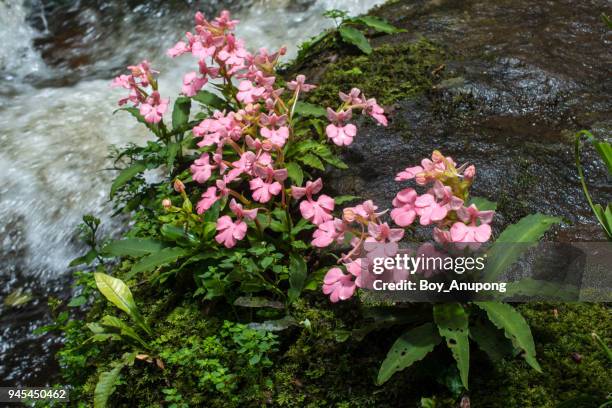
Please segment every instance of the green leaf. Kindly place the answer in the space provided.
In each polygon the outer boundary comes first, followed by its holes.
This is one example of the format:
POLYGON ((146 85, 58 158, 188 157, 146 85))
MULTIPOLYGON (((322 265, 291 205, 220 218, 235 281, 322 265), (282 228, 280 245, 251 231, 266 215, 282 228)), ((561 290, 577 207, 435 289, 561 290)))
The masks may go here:
POLYGON ((480 349, 484 351, 489 357, 494 362, 502 360, 505 357, 511 355, 513 349, 511 344, 505 336, 503 332, 497 328, 487 320, 482 322, 479 318, 474 324, 470 326, 469 336, 476 342, 480 349))
POLYGON ((345 204, 343 203, 354 201, 359 199, 361 197, 349 195, 342 195, 340 196, 334 197, 335 204, 338 205, 345 204))
POLYGON ((294 112, 300 116, 309 117, 322 117, 326 116, 326 110, 321 106, 306 102, 298 101, 296 104, 294 112))
POLYGON ((363 16, 352 19, 352 21, 361 23, 379 32, 383 32, 388 34, 392 34, 406 31, 407 30, 400 29, 392 25, 386 21, 382 19, 372 16, 363 16))
POLYGON ((523 356, 528 364, 540 373, 541 369, 536 359, 535 345, 533 339, 529 326, 521 314, 511 306, 505 303, 491 302, 475 302, 475 305, 482 309, 486 312, 489 319, 498 329, 503 329, 506 337, 512 340, 513 344, 523 350, 523 356))
POLYGON ((325 161, 337 168, 342 169, 348 169, 348 166, 338 158, 338 156, 333 153, 327 145, 318 143, 314 146, 313 146, 311 151, 325 161))
POLYGON ((110 199, 114 196, 119 188, 124 185, 135 176, 140 173, 146 170, 145 164, 141 162, 137 162, 129 167, 122 170, 117 177, 113 182, 111 186, 110 193, 110 199))
POLYGON ((125 256, 140 257, 161 250, 163 246, 161 242, 149 239, 137 238, 127 238, 125 239, 112 241, 103 247, 102 252, 104 255, 117 257, 120 256, 125 256))
POLYGON ((128 286, 121 280, 100 272, 95 272, 94 276, 96 284, 99 290, 104 296, 108 300, 120 309, 125 312, 144 330, 149 334, 152 332, 140 314, 134 301, 133 296, 128 286))
POLYGON ((303 257, 299 255, 291 253, 289 263, 289 280, 290 288, 288 292, 289 299, 292 301, 296 300, 299 296, 304 287, 306 281, 307 273, 307 266, 305 261, 303 257))
POLYGON ((477 208, 481 211, 485 211, 490 210, 495 211, 497 208, 497 203, 495 202, 489 201, 488 199, 481 197, 471 197, 469 201, 467 206, 472 205, 470 204, 475 204, 477 208))
POLYGON ((85 296, 81 295, 71 299, 71 301, 66 305, 69 307, 78 307, 84 305, 86 302, 87 304, 87 299, 85 296))
POLYGON ((594 144, 595 148, 606 165, 609 174, 612 174, 612 147, 609 143, 605 142, 595 141, 594 144))
POLYGON ((343 25, 344 26, 340 26, 338 30, 343 40, 348 43, 353 44, 366 54, 371 54, 372 50, 371 46, 366 38, 362 32, 352 27, 347 26, 343 25))
POLYGON ((200 90, 193 98, 194 100, 207 106, 211 108, 221 110, 225 108, 227 104, 225 100, 221 98, 217 95, 209 91, 204 90, 200 90))
POLYGON ((119 330, 121 335, 128 337, 134 340, 141 345, 146 349, 150 348, 145 341, 139 336, 135 330, 130 327, 123 321, 118 318, 113 316, 105 315, 100 321, 101 325, 110 327, 115 328, 119 330))
POLYGON ((436 347, 442 340, 432 323, 427 323, 407 331, 400 336, 391 347, 387 355, 380 368, 377 379, 377 384, 380 385, 386 382, 393 374, 410 366, 414 363, 422 359, 436 347))
POLYGON ((111 370, 100 374, 99 379, 94 391, 94 408, 107 408, 107 403, 109 398, 115 390, 115 385, 119 376, 120 372, 125 365, 121 363, 116 363, 115 367, 111 370))
POLYGON ((523 218, 518 222, 507 227, 500 235, 493 245, 487 252, 487 262, 485 272, 485 278, 490 281, 495 279, 509 267, 518 260, 521 254, 527 249, 528 245, 515 245, 518 244, 535 244, 552 225, 561 222, 561 218, 536 213, 523 218))
POLYGON ((183 227, 179 227, 171 224, 164 224, 161 228, 161 233, 164 237, 176 242, 180 245, 185 246, 196 246, 200 244, 200 242, 196 236, 189 232, 185 231, 183 227))
POLYGON ((186 126, 189 120, 189 116, 191 107, 191 99, 188 97, 178 97, 175 102, 172 115, 172 123, 173 131, 186 126))
POLYGON ((86 255, 77 258, 71 261, 69 265, 70 267, 85 264, 89 265, 90 264, 95 260, 98 255, 98 252, 94 249, 92 249, 88 251, 86 255))
POLYGON ((131 273, 135 273, 146 272, 154 269, 160 266, 166 265, 175 261, 179 258, 185 256, 189 253, 187 250, 180 247, 168 247, 170 248, 165 248, 142 259, 132 267, 131 273))
POLYGON ((294 162, 291 162, 287 164, 286 169, 287 167, 288 177, 294 182, 297 187, 301 186, 303 181, 303 172, 301 168, 298 164, 294 162))
POLYGON ((307 153, 306 155, 296 157, 300 160, 300 161, 309 166, 319 170, 324 171, 325 169, 324 165, 318 157, 310 153, 307 153))
POLYGON ((458 303, 447 303, 443 304, 436 304, 433 308, 434 320, 438 328, 440 335, 446 339, 446 343, 456 360, 463 386, 468 390, 469 362, 469 340, 468 315, 463 307, 458 303))
POLYGON ((176 142, 172 142, 168 144, 167 149, 166 157, 167 159, 166 166, 167 164, 168 171, 172 171, 173 165, 174 167, 174 162, 179 151, 182 148, 181 143, 176 142))

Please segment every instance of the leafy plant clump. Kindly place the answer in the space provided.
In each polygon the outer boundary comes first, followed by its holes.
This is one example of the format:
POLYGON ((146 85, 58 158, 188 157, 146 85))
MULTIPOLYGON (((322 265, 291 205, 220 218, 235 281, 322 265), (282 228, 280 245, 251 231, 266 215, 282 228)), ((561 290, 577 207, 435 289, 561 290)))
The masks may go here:
MULTIPOLYGON (((487 302, 450 303, 409 307, 372 305, 352 297, 365 288, 368 254, 393 256, 406 230, 432 227, 433 243, 424 244, 423 251, 453 243, 468 251, 492 240, 495 204, 469 195, 477 169, 468 163, 461 165, 438 151, 398 174, 395 181, 417 183, 398 191, 388 215, 371 200, 359 201, 357 196, 330 197, 322 179, 329 168, 348 169, 337 153, 359 137, 354 115, 362 114, 383 127, 389 123, 383 108, 359 88, 339 89, 325 82, 315 87, 302 74, 285 83, 275 75, 282 49, 273 53, 263 49, 253 55, 233 33, 237 22, 225 11, 210 21, 197 12, 194 29, 167 52, 170 57, 195 56, 194 70, 183 76, 181 94, 174 99, 170 120, 170 99, 163 97, 156 72, 148 61, 129 67, 129 73, 116 78, 112 84, 126 90, 127 96, 119 101, 120 109, 135 117, 155 137, 144 146, 129 146, 113 154, 119 173, 109 191, 116 208, 131 215, 132 225, 123 239, 103 241, 97 236, 99 221, 87 216, 84 236, 91 250, 72 265, 90 265, 91 274, 79 274, 82 291, 71 306, 92 305, 86 323, 64 317, 58 324, 68 335, 67 346, 59 355, 79 394, 99 407, 136 403, 143 406, 264 405, 271 401, 288 407, 287 386, 300 381, 290 373, 309 365, 306 376, 315 380, 327 373, 312 366, 308 350, 334 350, 386 330, 395 336, 386 357, 378 351, 368 383, 382 385, 445 343, 457 367, 443 382, 457 398, 469 385, 470 339, 492 356, 498 346, 520 356, 536 370, 540 369, 531 330, 519 312, 507 304, 487 302), (333 304, 342 301, 356 306, 333 307, 314 292, 320 288, 333 304), (144 172, 157 172, 162 180, 147 183, 144 172), (303 100, 305 94, 314 95, 309 104, 303 100), (105 299, 94 297, 96 287, 105 299), (275 373, 272 366, 286 364, 275 373)), ((507 228, 495 241, 534 243, 559 219, 536 213, 507 228)), ((494 277, 521 256, 492 245, 486 273, 494 277)), ((349 18, 342 14, 338 30, 343 39, 359 24, 394 34, 389 25, 369 17, 349 18)), ((424 41, 410 52, 432 51, 424 41)), ((379 48, 363 58, 392 52, 379 48)), ((427 83, 425 68, 414 70, 427 83)), ((358 399, 365 404, 371 402, 364 393, 358 399)))

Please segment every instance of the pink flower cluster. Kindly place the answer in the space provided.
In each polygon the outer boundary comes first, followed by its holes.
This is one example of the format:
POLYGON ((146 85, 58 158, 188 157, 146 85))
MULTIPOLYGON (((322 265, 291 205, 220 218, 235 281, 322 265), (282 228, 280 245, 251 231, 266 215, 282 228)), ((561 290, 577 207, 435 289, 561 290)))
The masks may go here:
MULTIPOLYGON (((333 218, 334 200, 326 195, 313 198, 322 188, 322 180, 308 181, 305 187, 292 186, 290 196, 286 193, 285 184, 288 174, 284 160, 284 147, 291 141, 293 112, 300 93, 310 91, 316 87, 308 83, 302 74, 286 84, 291 93, 288 100, 281 99, 284 89, 275 87, 274 69, 285 49, 270 54, 266 49, 260 49, 257 54, 251 54, 245 49, 243 41, 236 38, 232 32, 238 22, 230 18, 229 12, 225 11, 212 21, 207 21, 201 13, 196 13, 194 33, 188 32, 184 41, 180 41, 167 52, 172 57, 188 53, 197 58, 199 70, 184 75, 182 92, 187 96, 193 96, 209 81, 222 82, 215 84, 235 108, 229 111, 216 111, 193 128, 193 135, 200 139, 197 145, 206 151, 190 166, 194 181, 208 185, 195 209, 201 215, 219 200, 230 196, 252 209, 246 211, 269 210, 263 206, 279 198, 284 209, 288 204, 291 197, 297 200, 304 198, 299 207, 303 217, 317 226, 333 218), (250 191, 250 199, 242 194, 245 185, 250 191)), ((350 118, 353 109, 359 109, 386 125, 384 112, 374 99, 365 99, 357 88, 348 95, 340 94, 344 104, 336 113, 329 108, 331 123, 326 134, 338 145, 349 145, 356 133, 356 126, 344 123, 350 118)), ((222 216, 217 224, 217 242, 230 248, 245 237, 247 226, 243 219, 256 219, 239 215, 235 208, 241 204, 234 203, 232 213, 238 218, 233 222, 231 214, 222 216)))
POLYGON ((362 287, 361 272, 361 257, 367 252, 368 257, 382 257, 395 254, 398 248, 398 243, 404 235, 404 230, 390 227, 387 223, 382 221, 381 217, 385 212, 377 212, 378 208, 372 201, 368 200, 354 207, 348 207, 343 210, 342 218, 334 218, 328 213, 329 219, 319 224, 313 235, 312 245, 321 248, 326 247, 335 242, 342 243, 346 237, 351 237, 350 241, 351 249, 340 258, 348 274, 344 274, 341 268, 337 267, 330 269, 324 277, 323 292, 329 295, 332 302, 347 299, 353 295, 357 287, 362 287))
POLYGON ((397 194, 392 203, 394 208, 391 212, 391 217, 398 226, 409 227, 418 216, 420 224, 424 226, 434 224, 433 238, 439 243, 466 243, 470 244, 483 243, 489 240, 491 236, 491 223, 494 215, 494 211, 480 211, 473 203, 466 208, 464 203, 475 175, 475 167, 465 165, 458 168, 451 157, 444 157, 439 151, 434 151, 430 159, 423 159, 420 166, 410 167, 396 175, 396 181, 415 180, 418 186, 431 186, 424 194, 420 195, 412 188, 403 189, 397 194))
POLYGON ((134 107, 139 107, 140 113, 148 123, 159 123, 162 119, 168 107, 169 99, 162 99, 157 89, 157 82, 154 76, 159 73, 152 69, 146 60, 137 65, 127 67, 132 72, 128 75, 121 75, 115 78, 111 84, 111 87, 121 87, 129 90, 128 96, 119 100, 118 104, 122 106, 128 102, 132 103, 134 107))

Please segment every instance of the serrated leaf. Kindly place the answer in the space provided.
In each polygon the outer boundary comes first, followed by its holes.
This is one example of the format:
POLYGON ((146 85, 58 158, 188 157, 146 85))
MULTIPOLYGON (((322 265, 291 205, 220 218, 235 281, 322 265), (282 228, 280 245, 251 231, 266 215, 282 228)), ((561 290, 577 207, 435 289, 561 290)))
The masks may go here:
POLYGON ((412 329, 408 330, 399 337, 391 347, 387 355, 380 368, 377 379, 377 384, 380 385, 386 382, 393 374, 410 366, 414 363, 422 359, 435 348, 434 347, 442 341, 433 323, 427 323, 412 329))
POLYGON ((505 336, 511 340, 515 346, 523 350, 523 356, 528 364, 540 373, 541 369, 536 359, 535 345, 533 339, 529 326, 521 314, 511 306, 505 303, 491 302, 475 302, 474 304, 485 311, 490 321, 498 328, 504 330, 505 336))
POLYGON ((296 300, 299 296, 304 287, 306 281, 307 273, 307 266, 305 261, 303 257, 299 255, 291 253, 289 263, 289 280, 290 288, 288 292, 289 299, 292 301, 296 300))
POLYGON ((178 97, 175 102, 172 114, 172 126, 174 131, 178 129, 186 126, 189 120, 189 116, 191 107, 191 99, 188 97, 178 97))
POLYGON ((363 24, 379 32, 383 32, 388 34, 392 34, 402 32, 406 30, 397 28, 386 21, 382 19, 372 16, 360 16, 362 17, 357 17, 352 20, 363 24))
POLYGON ((497 203, 482 197, 471 197, 467 205, 468 206, 472 204, 475 204, 477 208, 481 211, 486 211, 490 210, 495 211, 497 208, 497 203))
POLYGON ((477 343, 478 347, 486 353, 492 361, 496 362, 501 360, 505 357, 511 355, 513 349, 511 344, 505 336, 503 332, 494 326, 489 320, 483 321, 479 319, 475 323, 471 325, 469 334, 472 339, 477 343))
POLYGON ((294 162, 291 162, 287 164, 286 168, 288 173, 288 177, 294 182, 297 187, 301 186, 303 181, 303 172, 301 168, 298 164, 294 162))
POLYGON ((209 91, 204 90, 200 90, 193 98, 195 100, 211 108, 221 110, 225 108, 227 104, 226 101, 217 95, 209 91))
POLYGON ((310 153, 307 153, 306 155, 296 157, 300 160, 300 161, 309 166, 319 170, 324 171, 325 169, 324 165, 318 157, 310 153))
POLYGON ((510 266, 520 258, 521 254, 531 245, 515 245, 518 244, 535 244, 553 224, 561 223, 561 218, 536 213, 525 217, 515 224, 510 225, 503 231, 495 242, 487 252, 487 262, 485 272, 485 278, 489 281, 493 281, 510 266))
POLYGON ((348 43, 353 44, 366 54, 370 54, 372 52, 372 48, 367 39, 362 32, 355 28, 343 25, 344 26, 340 26, 338 30, 343 40, 348 43))
POLYGON ((443 304, 436 304, 433 308, 434 320, 438 328, 440 335, 446 339, 446 343, 451 351, 454 358, 456 360, 463 386, 468 390, 469 362, 469 339, 468 316, 464 308, 458 303, 447 303, 443 304))
POLYGON ((161 242, 149 239, 137 238, 127 238, 125 239, 112 241, 103 247, 102 252, 104 255, 115 256, 125 256, 140 257, 161 250, 163 246, 161 242))
POLYGON ((99 290, 105 298, 116 306, 121 310, 125 312, 142 328, 149 334, 152 332, 140 314, 134 301, 133 296, 128 286, 121 280, 100 272, 95 272, 94 276, 96 284, 99 290))
POLYGON ((155 253, 149 255, 142 259, 132 267, 132 272, 137 273, 150 271, 160 266, 166 265, 177 260, 177 259, 186 255, 190 252, 180 247, 168 247, 170 248, 165 248, 155 253))
POLYGON ((138 174, 146 170, 146 165, 141 162, 137 162, 129 167, 122 170, 112 183, 110 191, 110 199, 114 196, 119 188, 124 185, 130 180, 138 174))
POLYGON ((326 116, 326 110, 322 107, 308 102, 298 101, 296 104, 294 112, 300 116, 309 117, 322 117, 326 116))

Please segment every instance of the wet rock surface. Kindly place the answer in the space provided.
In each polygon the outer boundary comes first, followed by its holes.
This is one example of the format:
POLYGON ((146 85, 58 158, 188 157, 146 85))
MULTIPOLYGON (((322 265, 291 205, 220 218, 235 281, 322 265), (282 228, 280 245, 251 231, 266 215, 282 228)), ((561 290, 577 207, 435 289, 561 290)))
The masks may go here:
MULTIPOLYGON (((373 39, 374 46, 402 45, 423 36, 448 50, 442 76, 431 90, 415 97, 397 101, 391 108, 389 128, 382 128, 363 122, 358 136, 345 154, 351 174, 335 173, 333 188, 343 194, 352 194, 374 199, 380 206, 387 208, 396 192, 407 185, 394 182, 394 175, 406 167, 416 165, 436 148, 460 163, 469 162, 477 165, 478 173, 472 194, 498 202, 496 231, 530 213, 539 212, 561 216, 567 221, 558 233, 558 240, 605 240, 582 193, 574 160, 573 135, 579 129, 591 129, 597 137, 609 140, 612 124, 610 92, 612 88, 610 72, 612 32, 608 31, 600 18, 602 12, 609 13, 607 1, 553 1, 535 2, 514 0, 497 2, 479 1, 397 1, 373 12, 408 31, 402 34, 373 39)), ((589 146, 585 146, 582 158, 591 192, 596 202, 607 203, 612 199, 612 185, 602 162, 589 146)), ((312 72, 322 76, 320 69, 312 72)))

